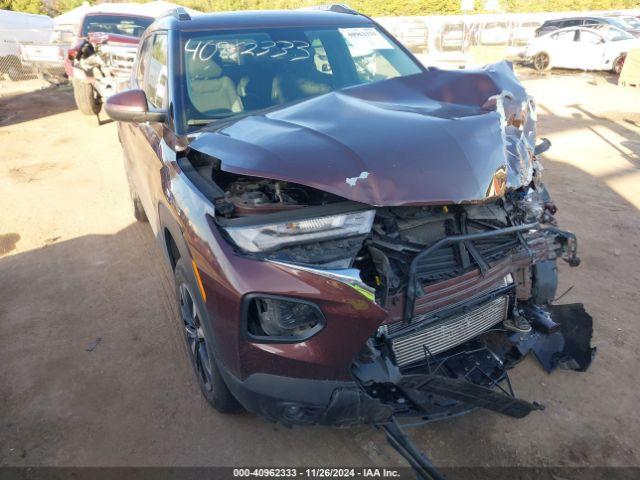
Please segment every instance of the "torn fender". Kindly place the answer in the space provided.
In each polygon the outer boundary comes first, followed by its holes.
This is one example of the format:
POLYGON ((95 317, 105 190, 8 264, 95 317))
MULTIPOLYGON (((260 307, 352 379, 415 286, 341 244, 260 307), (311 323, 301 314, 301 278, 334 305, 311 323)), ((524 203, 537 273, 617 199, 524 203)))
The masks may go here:
POLYGON ((529 98, 507 62, 502 62, 480 70, 450 71, 432 68, 424 73, 343 89, 278 108, 265 113, 212 124, 198 133, 191 144, 192 148, 219 159, 223 170, 238 174, 295 182, 335 194, 350 200, 378 206, 472 203, 502 196, 507 188, 517 188, 531 180, 535 131, 529 98))

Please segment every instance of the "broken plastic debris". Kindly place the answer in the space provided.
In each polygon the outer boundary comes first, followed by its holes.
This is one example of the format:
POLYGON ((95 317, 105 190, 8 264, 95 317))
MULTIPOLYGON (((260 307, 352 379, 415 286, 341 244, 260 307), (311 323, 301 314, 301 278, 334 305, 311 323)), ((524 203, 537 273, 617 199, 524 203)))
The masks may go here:
POLYGON ((86 351, 91 352, 95 350, 95 349, 101 341, 102 340, 101 337, 98 337, 87 346, 86 351))

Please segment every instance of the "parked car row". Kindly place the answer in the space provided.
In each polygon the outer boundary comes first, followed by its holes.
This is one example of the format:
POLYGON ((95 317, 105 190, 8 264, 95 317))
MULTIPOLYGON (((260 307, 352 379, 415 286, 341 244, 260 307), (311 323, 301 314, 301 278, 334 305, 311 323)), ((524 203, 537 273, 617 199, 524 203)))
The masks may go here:
POLYGON ((532 21, 497 21, 469 24, 462 21, 441 24, 436 28, 429 28, 425 22, 416 19, 411 21, 411 25, 407 27, 406 23, 394 30, 400 41, 413 51, 427 51, 430 44, 438 51, 463 51, 473 45, 486 45, 523 46, 535 33, 535 29, 539 27, 540 22, 532 21))
POLYGON ((586 70, 609 70, 617 74, 621 73, 628 52, 633 48, 640 48, 640 40, 627 31, 607 23, 588 26, 567 27, 555 30, 535 38, 529 42, 523 54, 524 58, 532 63, 535 69, 541 71, 556 67, 586 70))
POLYGON ((601 16, 591 16, 571 17, 554 19, 542 22, 534 19, 513 21, 509 20, 493 20, 481 22, 474 22, 466 21, 461 18, 439 24, 432 24, 419 17, 406 19, 402 22, 396 22, 389 26, 389 30, 406 46, 414 52, 424 52, 432 48, 440 52, 457 51, 465 51, 471 46, 490 46, 525 47, 530 40, 556 30, 569 27, 583 27, 610 26, 615 27, 634 36, 640 36, 640 19, 631 15, 601 16))

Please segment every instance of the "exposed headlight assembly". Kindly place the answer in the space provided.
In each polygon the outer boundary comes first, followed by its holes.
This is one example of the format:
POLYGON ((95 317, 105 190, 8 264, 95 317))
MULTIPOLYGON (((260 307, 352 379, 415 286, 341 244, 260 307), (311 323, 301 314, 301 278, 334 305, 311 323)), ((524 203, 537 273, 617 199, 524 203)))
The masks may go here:
POLYGON ((315 335, 324 327, 325 321, 320 309, 313 303, 297 299, 258 294, 252 294, 245 298, 243 308, 243 315, 245 319, 247 332, 252 340, 273 343, 283 342, 288 343, 304 341, 315 335))
POLYGON ((249 253, 265 252, 279 249, 288 245, 327 240, 367 234, 371 229, 375 214, 375 209, 362 211, 297 220, 292 220, 274 223, 246 226, 228 226, 223 228, 234 243, 242 250, 249 253))

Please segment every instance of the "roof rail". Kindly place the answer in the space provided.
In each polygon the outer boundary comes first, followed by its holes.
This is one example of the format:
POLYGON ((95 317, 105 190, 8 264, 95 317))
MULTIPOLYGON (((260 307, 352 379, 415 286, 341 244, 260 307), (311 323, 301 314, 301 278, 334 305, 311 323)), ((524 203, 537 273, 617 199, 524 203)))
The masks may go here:
POLYGON ((301 8, 301 10, 314 10, 329 11, 337 13, 342 13, 346 14, 359 15, 359 12, 344 4, 324 4, 326 5, 321 5, 306 7, 301 8))
POLYGON ((173 16, 177 18, 177 19, 181 21, 186 20, 191 20, 191 16, 189 14, 182 6, 167 11, 158 17, 159 18, 167 17, 169 16, 173 16))
POLYGON ((179 21, 180 20, 191 20, 191 16, 189 14, 185 9, 185 8, 180 6, 175 9, 175 14, 179 21))

